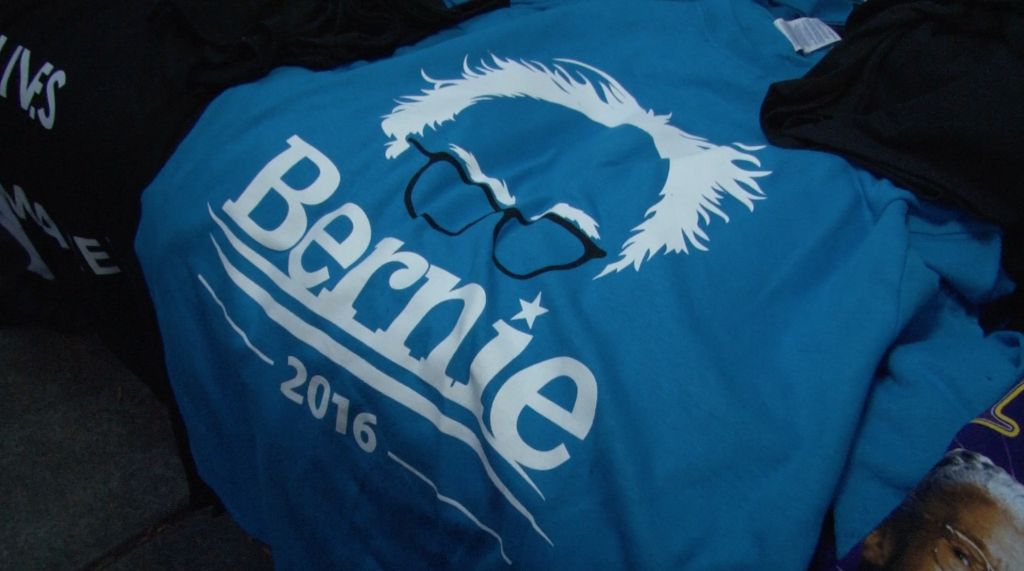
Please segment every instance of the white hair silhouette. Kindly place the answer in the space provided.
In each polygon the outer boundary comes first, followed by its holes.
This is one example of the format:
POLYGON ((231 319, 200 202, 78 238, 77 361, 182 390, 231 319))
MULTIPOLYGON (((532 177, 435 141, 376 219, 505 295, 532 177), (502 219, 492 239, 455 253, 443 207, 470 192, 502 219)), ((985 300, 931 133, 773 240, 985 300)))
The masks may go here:
MULTIPOLYGON (((760 161, 749 152, 760 150, 764 146, 718 146, 669 124, 670 115, 657 115, 651 110, 645 110, 619 82, 601 70, 575 60, 557 59, 551 68, 541 63, 509 60, 492 55, 492 63, 482 62, 475 70, 464 60, 462 78, 436 81, 422 72, 423 78, 433 87, 398 100, 398 105, 382 120, 382 129, 391 139, 386 146, 386 158, 395 158, 411 147, 406 138, 414 134, 421 136, 427 127, 435 129, 475 103, 492 99, 525 97, 556 104, 581 113, 591 120, 610 128, 627 125, 639 128, 650 136, 661 158, 669 161, 669 171, 658 202, 646 211, 644 220, 622 246, 619 259, 605 267, 595 279, 631 266, 638 272, 643 262, 662 252, 689 252, 688 244, 699 250, 707 250, 708 237, 700 223, 709 224, 712 213, 728 222, 729 218, 719 207, 723 194, 729 194, 752 210, 756 201, 765 197, 755 178, 768 175, 771 171, 748 171, 734 164, 739 160, 760 167, 760 161), (600 78, 594 85, 581 70, 592 72, 600 78), (566 66, 578 68, 571 74, 566 66)), ((581 227, 597 224, 584 213, 575 208, 575 217, 566 218, 581 227)), ((503 181, 499 181, 510 202, 514 201, 503 181)))

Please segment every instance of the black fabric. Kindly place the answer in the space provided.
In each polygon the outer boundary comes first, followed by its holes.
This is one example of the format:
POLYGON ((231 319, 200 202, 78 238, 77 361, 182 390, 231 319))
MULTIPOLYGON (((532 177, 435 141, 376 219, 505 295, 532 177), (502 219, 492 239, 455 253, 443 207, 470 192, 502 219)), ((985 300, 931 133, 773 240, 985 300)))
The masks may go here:
MULTIPOLYGON (((61 298, 89 319, 93 328, 134 372, 148 382, 157 384, 162 397, 169 393, 160 381, 163 369, 155 318, 134 261, 132 242, 139 210, 137 197, 216 91, 209 87, 192 88, 188 73, 199 61, 200 46, 172 10, 158 10, 156 0, 65 0, 28 2, 0 7, 0 74, 10 69, 6 86, 0 80, 0 129, 4 142, 0 155, 0 188, 19 219, 19 223, 52 272, 61 298), (26 98, 23 89, 38 74, 43 87, 26 98)), ((8 282, 31 283, 23 268, 0 268, 8 282)))
MULTIPOLYGON (((142 363, 157 357, 149 347, 158 346, 155 323, 133 252, 133 240, 139 216, 139 196, 207 105, 220 91, 239 83, 255 80, 281 64, 323 69, 354 61, 387 56, 398 48, 480 12, 506 5, 508 0, 476 0, 449 9, 441 0, 128 0, 5 0, 0 6, 0 72, 8 81, 0 83, 0 200, 6 199, 62 289, 60 296, 86 308, 121 358, 142 363)), ((8 262, 0 271, 5 290, 39 281, 8 262)), ((10 314, 15 303, 5 301, 10 314)))
POLYGON ((249 81, 278 66, 300 66, 312 69, 327 69, 356 60, 381 58, 390 55, 396 47, 411 44, 437 31, 484 12, 507 6, 509 0, 473 0, 450 8, 441 0, 329 0, 230 0, 218 2, 203 0, 166 0, 181 13, 190 27, 203 40, 202 65, 196 77, 199 82, 217 84, 249 81))
POLYGON ((298 65, 320 70, 359 60, 384 57, 401 47, 477 14, 507 5, 509 0, 473 0, 451 9, 439 0, 81 0, 1 0, 0 5, 0 202, 0 326, 34 320, 96 332, 122 361, 164 401, 174 408, 154 311, 132 247, 140 213, 139 197, 211 100, 227 87, 258 79, 279 65, 298 65), (46 264, 45 271, 30 272, 21 240, 27 238, 46 264), (13 224, 20 239, 13 239, 9 231, 13 224))
POLYGON ((1004 266, 1019 283, 1024 277, 1024 108, 1024 0, 872 0, 854 9, 847 22, 844 38, 804 78, 772 84, 761 109, 761 125, 770 143, 784 147, 817 149, 842 155, 853 163, 924 197, 962 206, 1005 227, 1004 266))

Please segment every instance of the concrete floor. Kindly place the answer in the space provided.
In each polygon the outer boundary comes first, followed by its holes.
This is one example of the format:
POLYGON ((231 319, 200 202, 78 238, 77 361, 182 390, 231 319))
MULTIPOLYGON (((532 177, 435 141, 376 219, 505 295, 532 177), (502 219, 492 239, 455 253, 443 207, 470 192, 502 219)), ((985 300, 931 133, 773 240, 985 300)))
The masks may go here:
POLYGON ((243 532, 226 514, 217 516, 210 508, 196 511, 188 508, 186 480, 176 453, 167 414, 142 383, 121 366, 106 350, 92 340, 35 329, 0 329, 0 571, 161 570, 272 570, 270 551, 243 532))

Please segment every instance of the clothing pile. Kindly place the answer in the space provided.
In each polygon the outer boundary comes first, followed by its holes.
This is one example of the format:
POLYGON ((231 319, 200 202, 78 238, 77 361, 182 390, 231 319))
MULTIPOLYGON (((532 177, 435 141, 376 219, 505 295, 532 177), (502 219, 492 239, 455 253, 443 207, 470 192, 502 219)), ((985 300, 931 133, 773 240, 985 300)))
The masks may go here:
MULTIPOLYGON (((224 89, 260 78, 276 67, 297 65, 319 70, 390 55, 394 50, 505 2, 482 0, 448 8, 441 0, 367 1, 232 0, 214 3, 191 0, 92 1, 8 0, 0 8, 0 127, 5 143, 0 156, 0 219, 6 232, 2 252, 21 273, 4 270, 0 287, 38 290, 36 304, 74 298, 74 303, 60 303, 58 321, 78 309, 143 379, 159 378, 163 369, 155 321, 132 247, 140 214, 138 198, 207 105, 224 89)), ((27 301, 14 302, 7 295, 0 302, 0 316, 25 317, 27 301)))
MULTIPOLYGON (((108 327, 107 342, 170 380, 200 475, 244 529, 270 545, 280 569, 802 569, 834 563, 885 518, 943 454, 955 433, 1024 378, 1024 341, 1011 292, 1021 276, 1019 170, 1024 131, 1021 2, 1010 0, 873 0, 856 8, 838 0, 514 0, 504 7, 495 2, 204 2, 152 0, 130 15, 117 3, 20 2, 0 11, 0 96, 1 127, 12 144, 0 159, 0 220, 11 236, 0 247, 22 272, 93 309, 86 326, 108 327), (44 23, 81 38, 40 32, 44 23)), ((6 264, 0 274, 9 314, 26 314, 24 288, 6 264)))
MULTIPOLYGON (((109 0, 5 0, 0 6, 0 127, 3 139, 0 162, 0 326, 36 322, 99 335, 122 361, 172 407, 172 419, 188 464, 186 441, 166 375, 162 346, 153 308, 132 244, 140 215, 139 197, 209 102, 228 87, 260 78, 276 67, 295 64, 319 70, 390 55, 394 50, 475 15, 508 4, 500 0, 475 0, 451 8, 439 0, 226 0, 212 3, 192 0, 141 0, 127 3, 109 0)), ((194 494, 204 488, 187 465, 194 494)))

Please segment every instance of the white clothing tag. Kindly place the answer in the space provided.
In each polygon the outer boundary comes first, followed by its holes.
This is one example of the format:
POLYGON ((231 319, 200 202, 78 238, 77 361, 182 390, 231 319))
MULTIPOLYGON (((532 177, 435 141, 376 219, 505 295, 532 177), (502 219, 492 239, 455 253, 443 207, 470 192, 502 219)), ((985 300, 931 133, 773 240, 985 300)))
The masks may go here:
POLYGON ((821 48, 832 44, 841 40, 840 36, 832 29, 820 20, 815 18, 799 18, 788 22, 780 18, 774 21, 775 27, 781 31, 791 43, 796 51, 808 54, 821 48))

